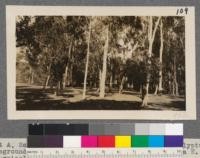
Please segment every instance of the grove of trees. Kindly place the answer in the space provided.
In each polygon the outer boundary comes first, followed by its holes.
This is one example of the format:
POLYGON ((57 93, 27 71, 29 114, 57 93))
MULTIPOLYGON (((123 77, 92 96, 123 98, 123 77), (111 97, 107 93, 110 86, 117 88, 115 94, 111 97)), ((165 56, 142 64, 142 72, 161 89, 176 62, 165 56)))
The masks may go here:
POLYGON ((123 93, 124 90, 135 91, 141 94, 141 106, 148 106, 148 94, 161 95, 170 95, 174 96, 185 95, 185 17, 165 16, 167 17, 145 16, 55 16, 18 16, 16 19, 16 36, 17 58, 16 62, 17 72, 17 83, 26 83, 30 85, 34 85, 41 86, 44 90, 51 89, 53 94, 59 96, 63 91, 69 87, 82 87, 82 99, 86 99, 88 89, 95 89, 98 93, 100 98, 104 98, 107 93, 123 93))

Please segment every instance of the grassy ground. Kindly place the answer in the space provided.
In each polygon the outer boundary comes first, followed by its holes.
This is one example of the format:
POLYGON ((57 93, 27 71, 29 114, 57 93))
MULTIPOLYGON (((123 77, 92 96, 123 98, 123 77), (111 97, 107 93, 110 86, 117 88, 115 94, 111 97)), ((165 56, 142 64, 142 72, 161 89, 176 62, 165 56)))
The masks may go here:
POLYGON ((102 99, 98 97, 98 93, 96 89, 91 89, 87 91, 87 95, 85 100, 82 100, 82 88, 73 88, 67 87, 58 97, 49 90, 43 90, 41 86, 31 86, 27 85, 17 84, 16 96, 17 102, 17 110, 185 110, 185 100, 183 96, 178 97, 166 95, 159 96, 153 95, 149 95, 149 101, 148 106, 142 108, 140 107, 141 103, 140 93, 136 92, 128 91, 124 91, 123 94, 118 94, 117 90, 110 93, 106 93, 106 97, 102 99))

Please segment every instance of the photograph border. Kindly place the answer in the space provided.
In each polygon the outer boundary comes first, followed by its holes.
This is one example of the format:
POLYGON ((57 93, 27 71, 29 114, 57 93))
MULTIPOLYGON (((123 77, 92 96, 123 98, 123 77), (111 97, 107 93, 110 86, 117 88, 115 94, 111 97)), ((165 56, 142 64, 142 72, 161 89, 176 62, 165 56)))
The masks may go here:
POLYGON ((13 6, 6 6, 6 19, 7 63, 7 97, 8 119, 28 119, 32 120, 41 119, 127 119, 156 120, 196 120, 196 80, 195 37, 195 7, 187 7, 189 10, 187 15, 177 15, 180 16, 185 16, 185 46, 186 82, 186 111, 166 111, 144 110, 137 111, 135 110, 33 110, 17 111, 16 108, 16 52, 16 41, 15 32, 16 28, 15 17, 19 15, 35 16, 44 15, 54 16, 59 15, 66 15, 101 16, 176 16, 177 9, 186 8, 186 7, 168 7, 164 6, 154 7, 119 7, 111 6, 113 7, 81 6, 13 6))

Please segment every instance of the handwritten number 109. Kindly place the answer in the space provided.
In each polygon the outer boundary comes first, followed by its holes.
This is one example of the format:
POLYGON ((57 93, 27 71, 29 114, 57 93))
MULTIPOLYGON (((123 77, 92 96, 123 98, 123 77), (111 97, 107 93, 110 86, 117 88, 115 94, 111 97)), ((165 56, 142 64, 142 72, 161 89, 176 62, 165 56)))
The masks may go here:
POLYGON ((177 9, 176 15, 181 15, 186 14, 187 16, 188 12, 188 8, 184 8, 184 10, 182 7, 181 9, 177 9))

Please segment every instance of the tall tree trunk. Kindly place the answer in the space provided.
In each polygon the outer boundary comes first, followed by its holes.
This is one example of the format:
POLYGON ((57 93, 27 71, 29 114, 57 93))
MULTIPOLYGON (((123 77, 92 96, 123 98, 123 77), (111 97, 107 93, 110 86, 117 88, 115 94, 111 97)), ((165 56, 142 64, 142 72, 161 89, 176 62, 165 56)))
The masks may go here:
POLYGON ((32 70, 31 75, 31 82, 29 83, 33 84, 34 82, 34 72, 32 70))
POLYGON ((179 86, 177 81, 177 79, 175 83, 176 91, 175 95, 178 96, 179 94, 179 86))
POLYGON ((71 63, 69 66, 68 73, 68 77, 67 84, 68 86, 72 86, 72 77, 73 65, 71 63))
POLYGON ((87 54, 86 59, 85 72, 84 81, 83 94, 82 98, 85 99, 86 96, 87 82, 88 69, 89 61, 90 47, 90 43, 91 29, 91 20, 90 18, 89 27, 88 39, 87 48, 87 54))
POLYGON ((43 87, 43 89, 46 89, 49 84, 50 77, 51 71, 51 62, 49 66, 47 66, 47 68, 48 74, 45 80, 43 87))
POLYGON ((178 88, 179 86, 178 87, 177 77, 177 73, 176 60, 176 55, 174 58, 174 74, 173 81, 174 79, 173 86, 173 95, 174 95, 178 96, 179 94, 178 88))
POLYGON ((121 82, 119 89, 119 94, 121 94, 123 90, 124 84, 126 78, 123 76, 121 82))
POLYGON ((62 84, 63 88, 62 86, 63 90, 66 86, 68 77, 69 63, 69 62, 71 55, 72 42, 71 40, 68 52, 68 61, 66 65, 64 74, 63 75, 63 81, 62 79, 63 82, 62 84))
POLYGON ((149 88, 149 84, 148 82, 142 91, 142 101, 143 99, 142 103, 142 107, 149 105, 148 104, 148 98, 149 88))
POLYGON ((172 95, 175 96, 175 85, 173 80, 172 89, 172 95))
POLYGON ((73 63, 74 59, 73 55, 72 55, 75 50, 76 42, 77 41, 74 41, 71 48, 71 55, 70 59, 71 63, 70 61, 68 68, 67 83, 66 81, 67 85, 68 86, 73 86, 73 63))
POLYGON ((172 90, 171 79, 171 74, 172 73, 168 72, 168 93, 171 94, 172 94, 172 90))
POLYGON ((112 89, 113 85, 112 87, 113 83, 113 75, 111 73, 110 77, 109 86, 109 91, 112 92, 112 89))
POLYGON ((50 75, 47 75, 46 80, 45 78, 45 82, 43 86, 43 89, 46 89, 49 83, 50 75))
POLYGON ((142 94, 143 87, 142 83, 141 85, 140 83, 139 92, 142 94))
POLYGON ((57 97, 60 93, 61 87, 61 81, 59 81, 58 80, 57 85, 55 93, 57 97))
POLYGON ((158 93, 158 88, 159 88, 157 84, 155 87, 155 90, 154 95, 157 95, 158 93))
MULTIPOLYGON (((154 30, 153 27, 153 19, 151 15, 149 18, 148 38, 149 42, 148 57, 147 62, 149 67, 151 67, 151 62, 152 52, 153 44, 155 37, 156 31, 158 27, 159 22, 161 18, 161 17, 158 18, 155 25, 154 30)), ((143 107, 148 105, 148 100, 149 88, 150 76, 150 72, 147 72, 147 76, 145 89, 141 92, 144 93, 141 95, 145 97, 142 97, 142 102, 141 106, 143 107)))
POLYGON ((160 23, 161 21, 160 26, 160 45, 159 60, 160 64, 159 75, 159 80, 158 91, 161 92, 162 92, 163 89, 162 84, 162 78, 163 80, 162 71, 162 63, 163 49, 163 27, 162 18, 161 20, 160 23))
POLYGON ((65 68, 65 71, 63 75, 62 86, 63 86, 62 89, 65 89, 67 81, 68 75, 69 64, 67 64, 65 68))
POLYGON ((102 72, 100 68, 99 71, 99 86, 97 90, 97 92, 100 92, 101 82, 102 76, 102 72))
POLYGON ((34 80, 33 82, 33 74, 34 76, 32 68, 30 65, 30 73, 28 79, 28 84, 31 84, 29 85, 33 84, 34 80))
POLYGON ((104 48, 103 60, 103 64, 102 75, 100 89, 100 97, 103 98, 104 98, 105 94, 105 88, 106 78, 107 64, 107 58, 109 43, 109 26, 107 26, 106 31, 106 40, 104 48))
MULTIPOLYGON (((111 59, 110 61, 110 67, 111 73, 110 71, 109 85, 109 92, 112 92, 113 84, 113 63, 111 59)), ((113 58, 113 52, 110 53, 112 53, 112 57, 110 58, 113 58)))

